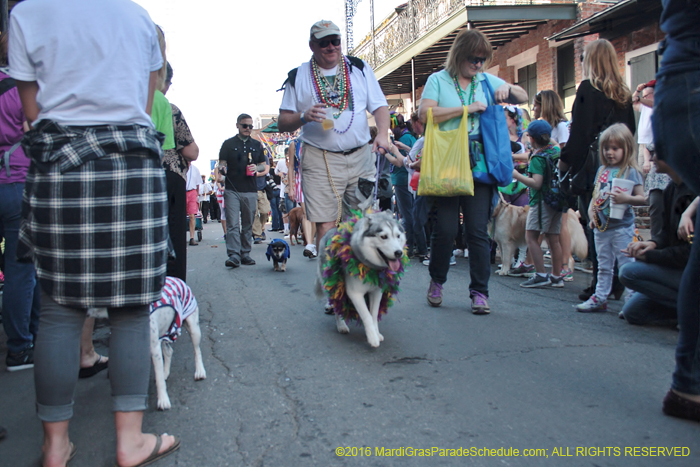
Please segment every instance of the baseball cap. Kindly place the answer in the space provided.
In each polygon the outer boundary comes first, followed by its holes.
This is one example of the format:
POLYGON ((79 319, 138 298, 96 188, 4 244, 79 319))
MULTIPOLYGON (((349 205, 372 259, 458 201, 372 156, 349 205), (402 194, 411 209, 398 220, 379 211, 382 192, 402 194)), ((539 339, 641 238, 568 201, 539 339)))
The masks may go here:
POLYGON ((552 128, 550 124, 544 120, 534 120, 528 125, 527 131, 531 136, 535 138, 539 138, 543 135, 551 135, 552 128))
POLYGON ((340 28, 331 21, 322 20, 317 22, 311 27, 310 34, 317 39, 320 39, 327 36, 332 35, 336 35, 340 36, 340 28))

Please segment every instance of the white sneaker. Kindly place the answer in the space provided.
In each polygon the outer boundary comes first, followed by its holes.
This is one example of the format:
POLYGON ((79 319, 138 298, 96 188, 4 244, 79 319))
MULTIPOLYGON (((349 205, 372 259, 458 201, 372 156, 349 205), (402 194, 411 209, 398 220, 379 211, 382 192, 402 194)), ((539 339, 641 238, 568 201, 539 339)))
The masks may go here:
POLYGON ((287 235, 284 235, 284 239, 290 239, 290 235, 289 234, 285 234, 287 235))
POLYGON ((318 256, 317 250, 315 244, 307 244, 304 250, 303 255, 306 257, 310 258, 314 258, 318 256))
POLYGON ((461 249, 457 249, 453 250, 453 256, 456 256, 461 257, 463 254, 465 252, 461 249))
POLYGON ((452 255, 450 259, 450 260, 449 264, 452 265, 456 265, 457 263, 455 256, 456 255, 452 255))
POLYGON ((464 249, 464 258, 468 258, 469 257, 469 253, 468 249, 464 249))

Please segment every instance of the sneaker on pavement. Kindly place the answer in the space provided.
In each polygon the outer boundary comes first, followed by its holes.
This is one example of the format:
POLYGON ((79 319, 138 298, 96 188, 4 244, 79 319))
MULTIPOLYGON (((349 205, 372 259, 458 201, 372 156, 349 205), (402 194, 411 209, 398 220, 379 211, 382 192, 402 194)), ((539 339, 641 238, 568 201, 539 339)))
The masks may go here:
POLYGON ((470 293, 472 310, 473 314, 477 315, 490 314, 490 308, 487 299, 485 295, 477 291, 472 290, 470 293))
POLYGON ((453 251, 453 256, 457 256, 462 257, 463 253, 464 255, 464 250, 460 249, 456 249, 454 250, 453 251))
POLYGON ((27 369, 34 368, 33 351, 33 346, 31 346, 26 349, 18 353, 12 353, 8 352, 6 359, 7 371, 12 372, 27 369))
POLYGON ((562 276, 556 278, 550 275, 549 276, 549 280, 551 283, 551 287, 556 288, 563 288, 564 286, 564 277, 562 276))
POLYGON ((563 268, 561 272, 561 277, 563 278, 564 282, 572 282, 574 279, 573 275, 573 271, 567 268, 563 268))
POLYGON ((576 305, 576 311, 584 313, 599 312, 603 312, 607 311, 607 301, 602 301, 598 300, 596 296, 592 295, 590 298, 583 303, 576 305))
POLYGON ((430 305, 434 307, 439 307, 442 303, 442 293, 443 285, 431 280, 429 288, 427 295, 427 300, 430 305))
POLYGON ((254 244, 261 244, 263 242, 263 238, 261 237, 255 237, 254 240, 254 244))
POLYGON ((250 256, 246 256, 241 259, 241 264, 244 265, 255 265, 256 263, 250 256))
POLYGON ((553 285, 548 276, 543 277, 538 274, 534 274, 531 278, 524 282, 520 283, 520 287, 529 288, 545 287, 553 285))
POLYGON ((317 250, 315 244, 307 244, 303 252, 303 256, 310 258, 314 258, 318 256, 317 250))
POLYGON ((240 260, 236 258, 228 258, 225 262, 225 266, 231 268, 236 268, 240 266, 241 264, 240 260))
POLYGON ((507 275, 511 277, 526 277, 531 274, 535 272, 534 265, 527 265, 522 263, 515 268, 510 269, 507 275))
POLYGON ((587 261, 582 261, 581 263, 575 264, 574 270, 578 270, 587 273, 592 274, 593 268, 592 262, 589 260, 585 260, 587 261))
POLYGON ((450 259, 449 265, 450 263, 451 267, 452 265, 456 265, 457 264, 455 255, 453 254, 450 259))
POLYGON ((428 266, 430 265, 430 258, 431 257, 427 256, 426 257, 422 262, 423 265, 428 266))

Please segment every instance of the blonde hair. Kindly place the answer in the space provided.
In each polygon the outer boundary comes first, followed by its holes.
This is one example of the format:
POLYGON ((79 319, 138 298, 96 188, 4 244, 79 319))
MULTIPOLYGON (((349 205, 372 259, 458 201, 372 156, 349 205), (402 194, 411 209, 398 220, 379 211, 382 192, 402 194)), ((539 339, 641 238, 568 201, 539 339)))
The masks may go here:
POLYGON ((536 94, 534 101, 540 105, 541 111, 541 118, 549 123, 553 129, 557 127, 558 124, 566 120, 564 113, 563 104, 559 96, 556 92, 549 90, 543 90, 536 94))
POLYGON ((604 39, 598 39, 586 45, 584 49, 584 74, 587 75, 593 87, 602 92, 609 99, 613 100, 619 107, 623 107, 631 102, 631 92, 622 77, 619 70, 616 52, 612 44, 608 41, 604 39))
POLYGON ((612 125, 602 132, 599 138, 599 157, 601 165, 606 166, 607 162, 604 155, 605 148, 614 143, 623 150, 623 157, 618 175, 620 177, 627 173, 630 168, 639 169, 637 162, 637 145, 635 142, 633 134, 625 124, 619 123, 612 125))
POLYGON ((486 61, 482 64, 482 69, 488 68, 492 58, 493 54, 492 46, 486 35, 477 29, 464 29, 456 37, 449 51, 446 59, 445 68, 451 76, 455 76, 459 74, 461 65, 470 57, 476 56, 485 57, 486 61))
POLYGON ((165 85, 167 74, 166 44, 163 31, 158 25, 155 25, 157 31, 159 44, 163 60, 162 68, 158 70, 157 77, 158 78, 156 87, 161 93, 165 89, 165 85))

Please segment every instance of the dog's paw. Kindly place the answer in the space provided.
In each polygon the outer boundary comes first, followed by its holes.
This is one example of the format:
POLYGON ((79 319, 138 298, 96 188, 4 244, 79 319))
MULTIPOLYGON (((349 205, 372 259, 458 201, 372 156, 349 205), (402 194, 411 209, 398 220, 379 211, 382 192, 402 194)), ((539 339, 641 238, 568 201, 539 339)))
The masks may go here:
POLYGON ((501 270, 496 271, 496 274, 502 276, 507 276, 509 271, 510 270, 505 270, 505 271, 501 269, 501 270))
POLYGON ((203 380, 206 379, 206 372, 203 368, 200 370, 195 371, 194 377, 195 381, 203 380))
POLYGON ((380 339, 375 335, 371 336, 368 336, 368 342, 371 347, 375 348, 379 347, 380 343, 380 339))
POLYGON ((169 398, 166 393, 166 395, 162 398, 158 397, 157 406, 158 410, 162 411, 171 409, 171 404, 169 398))
POLYGON ((380 342, 383 342, 384 340, 384 336, 380 333, 378 333, 378 337, 380 342))
POLYGON ((337 329, 339 333, 343 334, 347 334, 351 331, 350 330, 345 321, 341 318, 340 317, 337 321, 337 329))

